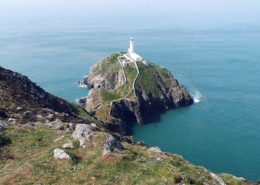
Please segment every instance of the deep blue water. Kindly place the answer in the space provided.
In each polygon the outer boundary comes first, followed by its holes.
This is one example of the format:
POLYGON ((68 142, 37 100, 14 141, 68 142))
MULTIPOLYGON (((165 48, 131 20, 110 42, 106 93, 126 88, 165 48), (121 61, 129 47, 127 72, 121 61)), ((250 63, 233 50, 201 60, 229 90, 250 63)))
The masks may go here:
POLYGON ((172 26, 158 27, 147 26, 130 28, 125 27, 119 28, 115 25, 100 26, 93 24, 87 25, 73 22, 72 26, 64 23, 29 22, 25 23, 0 22, 0 65, 7 68, 23 73, 45 89, 70 101, 74 101, 78 98, 87 94, 87 90, 77 88, 77 81, 89 72, 90 66, 110 53, 127 49, 129 37, 133 34, 136 40, 136 51, 145 58, 169 69, 179 81, 185 85, 193 95, 201 99, 200 103, 184 108, 169 111, 162 115, 160 119, 151 124, 134 128, 134 136, 137 141, 143 141, 151 146, 159 146, 162 150, 179 154, 193 163, 204 166, 215 172, 227 172, 253 180, 260 179, 260 62, 260 27, 237 26, 232 28, 224 27, 198 29, 185 27, 181 28, 172 26))

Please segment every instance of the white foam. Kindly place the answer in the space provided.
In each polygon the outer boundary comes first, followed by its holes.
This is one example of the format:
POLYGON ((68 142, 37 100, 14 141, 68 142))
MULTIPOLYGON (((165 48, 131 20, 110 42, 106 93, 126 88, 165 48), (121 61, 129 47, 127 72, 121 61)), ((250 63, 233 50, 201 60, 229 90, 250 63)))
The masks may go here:
POLYGON ((194 98, 193 101, 194 99, 194 103, 199 103, 200 101, 200 99, 194 98))
POLYGON ((194 103, 199 103, 201 101, 202 95, 199 91, 195 91, 195 94, 193 96, 194 103))

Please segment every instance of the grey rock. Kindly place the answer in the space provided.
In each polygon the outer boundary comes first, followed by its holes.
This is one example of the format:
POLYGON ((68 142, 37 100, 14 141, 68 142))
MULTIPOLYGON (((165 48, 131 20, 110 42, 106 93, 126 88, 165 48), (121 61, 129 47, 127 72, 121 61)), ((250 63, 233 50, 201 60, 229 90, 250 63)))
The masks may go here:
POLYGON ((55 118, 53 114, 48 114, 47 119, 47 120, 52 121, 54 121, 55 118))
POLYGON ((55 159, 70 160, 71 158, 64 150, 60 149, 54 149, 54 153, 53 154, 55 159))
POLYGON ((75 130, 76 124, 72 123, 69 123, 68 126, 69 130, 75 130))
POLYGON ((62 148, 66 149, 69 148, 73 148, 74 147, 72 142, 69 142, 64 144, 63 143, 62 148))
POLYGON ((33 112, 31 111, 26 111, 22 114, 25 116, 29 117, 33 115, 33 112))
POLYGON ((0 119, 0 133, 4 131, 5 129, 5 125, 0 119))
POLYGON ((95 123, 91 123, 90 125, 93 129, 97 129, 97 125, 95 123))
POLYGON ((111 135, 109 135, 104 144, 103 156, 109 155, 114 151, 119 151, 119 152, 123 150, 124 149, 121 143, 111 135))
POLYGON ((80 144, 80 146, 82 146, 86 144, 86 142, 90 140, 90 139, 94 134, 94 132, 92 130, 90 125, 84 124, 77 124, 75 129, 72 135, 73 138, 77 140, 79 140, 80 144))
POLYGON ((161 149, 158 147, 151 147, 147 150, 150 152, 157 153, 162 153, 161 149))
POLYGON ((8 121, 9 124, 16 124, 16 119, 14 118, 9 118, 8 121))
POLYGON ((18 110, 18 111, 23 109, 21 108, 23 107, 17 107, 16 110, 18 110))
POLYGON ((53 123, 55 129, 60 130, 64 130, 65 128, 66 123, 65 123, 58 119, 56 119, 53 123))
POLYGON ((221 185, 226 185, 224 181, 217 175, 213 173, 210 173, 211 176, 221 185))

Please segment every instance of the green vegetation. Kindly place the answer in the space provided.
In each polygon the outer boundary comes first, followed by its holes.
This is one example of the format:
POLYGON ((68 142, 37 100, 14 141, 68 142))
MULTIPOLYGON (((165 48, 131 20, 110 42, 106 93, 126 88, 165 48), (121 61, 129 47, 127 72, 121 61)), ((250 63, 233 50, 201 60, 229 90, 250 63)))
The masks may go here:
POLYGON ((106 62, 103 62, 103 66, 102 64, 100 71, 97 72, 100 73, 102 75, 106 74, 107 73, 113 72, 114 71, 118 71, 120 69, 120 65, 118 65, 118 57, 121 55, 118 53, 114 53, 116 54, 113 54, 109 57, 103 60, 106 62))
POLYGON ((172 76, 170 72, 170 71, 167 70, 167 69, 159 67, 160 66, 155 67, 157 68, 157 72, 159 73, 162 78, 162 79, 167 80, 171 78, 172 78, 172 76))
POLYGON ((11 139, 7 136, 3 134, 1 134, 0 137, 0 147, 7 145, 12 143, 11 139))
MULTIPOLYGON (((126 84, 114 90, 101 89, 100 92, 103 101, 105 105, 110 105, 111 102, 118 99, 123 98, 132 90, 132 86, 135 78, 137 74, 137 71, 134 65, 132 64, 123 68, 122 69, 119 63, 118 58, 118 57, 124 53, 115 53, 108 57, 103 60, 102 63, 101 68, 99 68, 99 70, 94 71, 94 75, 101 75, 101 76, 110 74, 117 73, 121 70, 125 73, 127 82, 126 83, 126 84)), ((128 98, 135 98, 133 97, 135 96, 131 97, 129 94, 128 98)), ((108 78, 108 80, 114 79, 112 78, 108 78)), ((131 93, 131 95, 134 95, 134 94, 131 93)))
POLYGON ((133 84, 135 77, 136 79, 137 71, 134 65, 129 65, 131 66, 126 66, 124 69, 127 79, 128 84, 131 85, 132 85, 132 82, 133 84))
POLYGON ((116 92, 109 90, 105 89, 101 89, 101 94, 102 98, 105 103, 109 103, 113 101, 114 100, 121 98, 122 96, 116 92))
POLYGON ((161 91, 158 87, 158 83, 164 83, 166 84, 171 82, 172 80, 172 76, 170 72, 166 69, 154 64, 150 63, 150 65, 148 66, 143 65, 145 64, 139 63, 138 64, 138 65, 140 73, 135 85, 136 90, 143 91, 147 93, 148 94, 150 93, 155 95, 158 96, 162 96, 161 91))
POLYGON ((71 103, 71 106, 72 104, 74 108, 75 108, 78 115, 79 116, 83 119, 96 122, 98 121, 94 119, 81 105, 75 103, 71 103))
POLYGON ((133 83, 137 75, 137 71, 134 65, 135 64, 130 64, 130 65, 123 68, 122 69, 119 63, 118 58, 122 53, 117 53, 119 54, 114 54, 106 59, 104 61, 101 70, 94 72, 101 75, 112 73, 118 73, 118 71, 123 70, 125 74, 126 78, 126 84, 121 86, 116 89, 112 90, 104 89, 98 89, 95 91, 99 91, 101 96, 104 107, 99 110, 96 114, 98 118, 102 120, 106 120, 109 112, 110 104, 112 101, 117 100, 121 98, 125 98, 126 95, 128 95, 127 98, 132 99, 136 98, 133 89, 132 91, 133 83))
MULTIPOLYGON (((161 154, 154 152, 147 151, 147 147, 123 143, 125 150, 120 153, 116 152, 109 156, 102 156, 103 151, 104 141, 107 137, 107 133, 98 132, 85 148, 80 148, 78 141, 73 141, 74 149, 65 149, 72 159, 71 161, 57 160, 53 158, 53 150, 60 147, 65 143, 71 140, 70 132, 53 130, 43 126, 25 126, 21 127, 13 126, 7 129, 5 134, 13 141, 4 147, 14 156, 14 159, 0 160, 0 184, 6 185, 10 184, 98 184, 102 185, 109 184, 137 184, 144 185, 149 184, 153 185, 162 184, 173 184, 180 183, 202 185, 205 181, 209 184, 214 184, 210 175, 204 168, 193 166, 179 156, 166 154, 161 154)), ((225 176, 230 184, 238 185, 242 184, 225 176)))
MULTIPOLYGON (((124 72, 126 76, 126 84, 110 92, 111 93, 109 97, 111 97, 109 101, 109 98, 108 100, 110 103, 112 98, 113 99, 112 101, 116 99, 123 98, 131 91, 133 86, 134 80, 135 79, 137 75, 137 71, 134 65, 135 64, 130 64, 130 65, 123 68, 124 72), (111 94, 116 94, 113 96, 111 96, 111 94)), ((118 64, 119 66, 119 63, 118 64)))
POLYGON ((224 180, 227 185, 244 185, 246 184, 239 179, 229 174, 220 174, 220 177, 224 180))
POLYGON ((136 81, 135 87, 137 90, 144 91, 148 94, 151 93, 156 95, 159 96, 161 95, 160 89, 157 86, 158 80, 160 80, 158 77, 157 68, 156 66, 151 64, 152 65, 146 66, 141 63, 138 63, 139 70, 140 72, 139 76, 136 81))

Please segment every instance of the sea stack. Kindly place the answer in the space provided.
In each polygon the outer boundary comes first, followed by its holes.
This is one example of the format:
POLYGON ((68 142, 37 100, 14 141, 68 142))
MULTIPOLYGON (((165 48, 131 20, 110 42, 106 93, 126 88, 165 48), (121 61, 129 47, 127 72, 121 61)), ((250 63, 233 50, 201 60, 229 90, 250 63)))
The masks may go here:
POLYGON ((135 122, 142 123, 146 123, 147 117, 166 111, 166 110, 191 105, 193 102, 192 96, 188 92, 184 86, 180 84, 168 70, 146 60, 135 52, 134 47, 134 38, 131 36, 128 52, 115 53, 105 58, 93 66, 91 69, 90 75, 83 80, 90 90, 86 98, 85 105, 86 110, 101 120, 112 130, 122 132, 127 132, 135 122))

